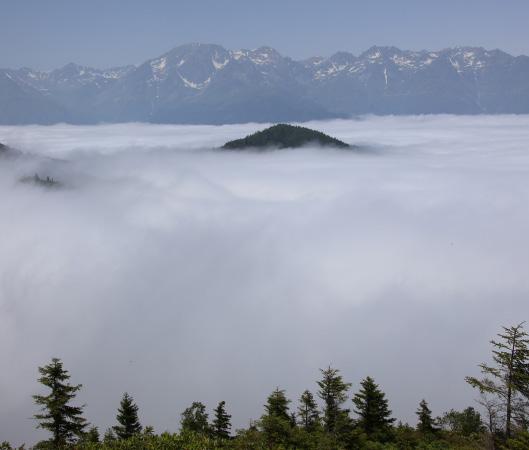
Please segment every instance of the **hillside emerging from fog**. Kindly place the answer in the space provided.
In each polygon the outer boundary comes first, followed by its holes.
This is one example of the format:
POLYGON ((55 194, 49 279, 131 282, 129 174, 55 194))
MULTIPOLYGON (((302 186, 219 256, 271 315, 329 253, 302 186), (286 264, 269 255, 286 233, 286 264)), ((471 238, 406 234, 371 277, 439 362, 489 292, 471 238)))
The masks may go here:
POLYGON ((529 56, 514 57, 502 51, 470 47, 461 47, 435 51, 407 51, 392 47, 373 47, 358 56, 345 52, 339 52, 329 57, 316 57, 298 62, 266 46, 253 50, 228 50, 218 45, 186 44, 136 66, 126 66, 102 70, 71 63, 61 68, 47 72, 30 69, 0 69, 0 124, 129 122, 221 124, 228 123, 303 121, 364 114, 431 114, 435 113, 476 114, 529 113, 529 56))
POLYGON ((278 124, 263 130, 259 131, 240 139, 229 141, 221 147, 224 149, 240 149, 255 148, 259 149, 274 148, 284 149, 287 148, 298 148, 312 144, 323 147, 350 148, 349 144, 327 135, 321 132, 304 127, 285 124, 278 124))

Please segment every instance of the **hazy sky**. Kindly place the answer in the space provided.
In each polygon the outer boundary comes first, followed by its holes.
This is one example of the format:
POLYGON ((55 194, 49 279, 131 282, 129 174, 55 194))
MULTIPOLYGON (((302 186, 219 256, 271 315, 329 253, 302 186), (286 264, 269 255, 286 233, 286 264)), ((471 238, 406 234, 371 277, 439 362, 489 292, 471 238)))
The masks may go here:
POLYGON ((225 141, 254 131, 264 125, 194 126, 131 124, 90 127, 59 126, 0 127, 0 140, 42 156, 0 161, 0 353, 5 370, 0 371, 0 438, 20 444, 46 435, 34 430, 32 394, 39 392, 37 367, 58 355, 72 373, 72 382, 84 384, 78 401, 87 403, 86 417, 103 430, 113 424, 123 390, 131 393, 139 404, 142 423, 153 425, 157 431, 178 430, 179 414, 195 400, 206 402, 209 412, 219 400, 225 400, 237 428, 261 416, 266 396, 278 385, 295 401, 306 387, 315 391, 320 367, 335 364, 357 392, 361 378, 371 374, 387 393, 395 417, 415 423, 417 405, 424 396, 435 414, 472 405, 477 394, 464 382, 465 375, 478 375, 477 364, 490 358, 490 340, 500 328, 529 318, 529 242, 526 235, 529 228, 529 116, 374 117, 363 120, 310 123, 314 127, 352 143, 364 143, 367 152, 309 149, 253 154, 211 151, 225 141), (66 189, 51 192, 18 183, 19 177, 37 172, 66 182, 66 189))
POLYGON ((28 66, 43 69, 53 68, 72 62, 99 67, 139 63, 156 56, 177 45, 190 42, 217 43, 229 48, 253 48, 263 45, 273 46, 285 55, 300 58, 317 55, 329 55, 340 49, 358 53, 373 45, 393 45, 407 49, 437 49, 459 45, 483 46, 489 48, 500 48, 514 54, 529 54, 529 2, 525 0, 400 0, 328 0, 324 1, 288 0, 251 1, 247 0, 148 0, 0 0, 0 67, 15 67, 28 66))

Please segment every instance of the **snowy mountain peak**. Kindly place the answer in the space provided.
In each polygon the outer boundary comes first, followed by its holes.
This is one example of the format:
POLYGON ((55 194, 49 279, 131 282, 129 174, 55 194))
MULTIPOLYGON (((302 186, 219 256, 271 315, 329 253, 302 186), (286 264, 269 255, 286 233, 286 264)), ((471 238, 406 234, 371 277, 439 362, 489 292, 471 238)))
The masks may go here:
POLYGON ((27 68, 16 70, 0 70, 0 98, 14 94, 23 100, 15 123, 29 116, 34 121, 135 121, 213 123, 245 121, 272 121, 305 120, 370 113, 383 114, 448 113, 529 113, 529 56, 514 57, 499 50, 488 50, 477 47, 460 47, 435 51, 409 51, 391 47, 374 46, 357 56, 347 52, 338 52, 329 57, 314 57, 299 62, 283 56, 270 46, 253 49, 229 50, 214 44, 191 43, 179 46, 136 67, 132 66, 98 69, 71 63, 48 73, 27 68), (31 110, 35 105, 41 105, 38 114, 32 116, 26 109, 31 110))

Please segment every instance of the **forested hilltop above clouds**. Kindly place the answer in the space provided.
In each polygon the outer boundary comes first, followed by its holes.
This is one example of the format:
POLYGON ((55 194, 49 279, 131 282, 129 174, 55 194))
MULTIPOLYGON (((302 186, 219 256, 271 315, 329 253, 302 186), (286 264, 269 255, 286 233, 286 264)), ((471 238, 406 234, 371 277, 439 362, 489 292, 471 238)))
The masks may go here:
POLYGON ((358 56, 341 51, 327 58, 315 57, 300 62, 281 55, 271 48, 231 51, 217 45, 187 44, 175 48, 161 56, 137 66, 119 67, 103 70, 73 64, 48 72, 27 69, 0 69, 0 124, 26 124, 123 122, 136 121, 160 123, 206 123, 211 124, 257 122, 302 121, 365 114, 482 114, 529 113, 529 56, 515 57, 499 50, 464 47, 433 51, 405 51, 392 47, 373 47, 358 56))

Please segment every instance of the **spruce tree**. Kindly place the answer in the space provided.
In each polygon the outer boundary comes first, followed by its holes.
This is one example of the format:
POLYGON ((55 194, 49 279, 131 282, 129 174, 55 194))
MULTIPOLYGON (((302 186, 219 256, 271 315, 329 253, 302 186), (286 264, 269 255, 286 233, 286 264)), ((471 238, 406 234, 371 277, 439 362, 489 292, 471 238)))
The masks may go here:
POLYGON ((305 390, 302 394, 299 400, 298 413, 298 422, 301 427, 306 431, 311 432, 317 429, 320 423, 320 416, 316 402, 313 395, 309 390, 305 390))
POLYGON ((494 365, 480 364, 481 373, 485 376, 481 379, 467 376, 466 381, 482 393, 491 394, 497 398, 505 415, 505 433, 508 439, 511 435, 513 418, 518 422, 527 421, 527 414, 525 410, 526 401, 520 401, 520 396, 529 399, 529 336, 523 329, 524 322, 509 328, 503 326, 503 333, 498 333, 499 341, 491 340, 494 365))
POLYGON ((99 431, 97 427, 91 427, 87 432, 82 435, 81 441, 83 444, 86 443, 99 443, 100 439, 100 436, 99 431))
POLYGON ((33 415, 39 423, 38 427, 50 431, 53 436, 51 441, 56 448, 61 447, 73 442, 83 434, 84 430, 88 424, 82 416, 84 406, 74 406, 69 405, 83 385, 69 385, 70 374, 63 368, 63 364, 61 360, 57 358, 53 358, 50 364, 38 368, 40 375, 39 382, 52 391, 47 395, 34 395, 33 398, 36 404, 41 407, 41 413, 33 415))
POLYGON ((120 403, 120 406, 116 418, 119 424, 113 427, 113 429, 119 439, 127 439, 141 432, 142 428, 138 418, 138 407, 134 402, 133 398, 129 394, 125 392, 120 403))
POLYGON ((328 432, 335 434, 344 426, 349 422, 349 410, 342 408, 343 403, 347 400, 347 393, 352 384, 344 382, 341 375, 339 374, 339 370, 329 367, 326 369, 320 369, 323 378, 317 382, 319 387, 318 396, 324 401, 323 418, 324 429, 328 432))
POLYGON ((435 426, 435 421, 432 417, 432 413, 428 406, 428 404, 424 398, 420 403, 416 414, 418 418, 417 430, 423 433, 432 433, 438 429, 435 426))
POLYGON ((200 402, 193 402, 191 406, 185 409, 181 417, 181 430, 184 432, 194 432, 200 434, 206 435, 210 434, 210 427, 208 421, 208 415, 206 412, 206 408, 204 404, 200 402))
POLYGON ((355 394, 352 401, 357 408, 353 411, 360 416, 359 425, 369 437, 376 435, 380 436, 388 431, 389 427, 394 423, 395 419, 391 418, 391 412, 388 407, 388 401, 385 397, 385 395, 371 377, 366 377, 361 383, 361 388, 359 392, 355 394))
POLYGON ((286 398, 285 391, 277 388, 268 396, 265 406, 265 413, 262 417, 260 423, 266 440, 270 446, 288 445, 292 434, 292 420, 289 411, 289 406, 290 400, 286 398))
POLYGON ((277 388, 268 396, 265 408, 267 415, 281 418, 290 421, 289 406, 290 400, 288 400, 285 394, 285 391, 277 388))
POLYGON ((214 436, 221 439, 229 439, 230 435, 231 423, 231 415, 227 414, 225 407, 225 401, 221 401, 215 409, 214 412, 215 416, 212 428, 214 436))
POLYGON ((105 432, 104 436, 103 437, 103 443, 107 444, 111 444, 113 442, 117 440, 117 438, 112 428, 108 428, 105 432))

